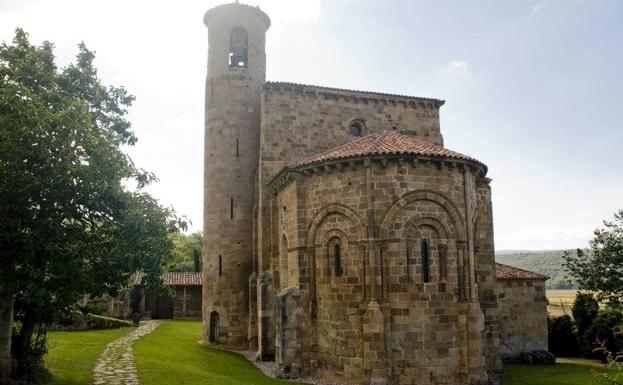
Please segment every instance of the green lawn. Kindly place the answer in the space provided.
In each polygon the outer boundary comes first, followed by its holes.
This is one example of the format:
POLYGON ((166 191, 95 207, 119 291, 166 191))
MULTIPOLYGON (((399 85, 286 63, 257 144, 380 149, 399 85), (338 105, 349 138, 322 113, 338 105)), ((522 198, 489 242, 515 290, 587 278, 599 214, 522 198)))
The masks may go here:
POLYGON ((294 382, 275 380, 264 375, 241 355, 199 345, 198 341, 201 337, 201 321, 165 321, 154 332, 141 339, 134 344, 135 361, 138 371, 141 385, 200 385, 270 385, 285 384, 294 385, 294 382))
POLYGON ((45 358, 45 365, 53 376, 45 381, 46 385, 90 385, 92 381, 92 371, 101 352, 108 343, 130 332, 134 328, 124 328, 120 329, 64 332, 56 331, 48 332, 48 353, 45 358))
POLYGON ((506 365, 504 374, 502 380, 502 385, 583 385, 604 384, 591 375, 591 368, 602 372, 604 369, 604 365, 596 361, 576 358, 572 359, 559 358, 556 365, 544 365, 540 366, 522 365, 506 365))
MULTIPOLYGON (((173 383, 183 385, 271 385, 286 384, 292 385, 296 383, 275 380, 265 376, 241 355, 199 345, 201 330, 201 321, 163 321, 155 331, 134 344, 135 361, 139 374, 141 385, 169 385, 173 383)), ((45 360, 46 367, 51 371, 52 377, 45 382, 46 385, 90 385, 92 381, 92 370, 101 352, 107 343, 128 333, 132 328, 78 332, 50 332, 48 336, 49 344, 49 352, 45 360)), ((590 369, 604 370, 604 366, 598 362, 581 359, 559 359, 556 365, 533 366, 523 365, 506 365, 501 385, 596 385, 601 383, 591 376, 590 369)))

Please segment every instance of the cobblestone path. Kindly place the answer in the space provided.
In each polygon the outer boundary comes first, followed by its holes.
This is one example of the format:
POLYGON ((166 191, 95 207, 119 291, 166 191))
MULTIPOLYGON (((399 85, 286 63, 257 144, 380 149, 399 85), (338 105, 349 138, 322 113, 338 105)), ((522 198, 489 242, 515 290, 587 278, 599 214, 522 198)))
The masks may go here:
POLYGON ((158 321, 152 321, 143 322, 138 328, 127 335, 110 342, 105 348, 100 356, 94 369, 93 382, 94 385, 139 385, 139 382, 133 356, 132 345, 133 342, 150 333, 159 325, 158 321))

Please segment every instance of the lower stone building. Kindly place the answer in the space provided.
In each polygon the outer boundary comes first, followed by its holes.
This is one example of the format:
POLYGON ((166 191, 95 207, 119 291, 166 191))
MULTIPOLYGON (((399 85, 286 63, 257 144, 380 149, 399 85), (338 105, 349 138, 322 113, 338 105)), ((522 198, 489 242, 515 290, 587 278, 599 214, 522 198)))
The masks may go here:
POLYGON ((142 275, 136 275, 134 290, 137 290, 139 299, 139 312, 148 318, 160 319, 181 318, 201 318, 202 312, 202 286, 203 282, 201 273, 183 272, 171 272, 161 274, 161 279, 164 285, 171 289, 170 293, 146 289, 141 285, 142 279, 142 275))
POLYGON ((522 354, 534 351, 548 351, 547 303, 545 285, 548 277, 543 275, 497 263, 496 267, 497 285, 497 297, 499 310, 498 318, 500 325, 501 337, 500 352, 503 362, 516 362, 522 360, 522 354))

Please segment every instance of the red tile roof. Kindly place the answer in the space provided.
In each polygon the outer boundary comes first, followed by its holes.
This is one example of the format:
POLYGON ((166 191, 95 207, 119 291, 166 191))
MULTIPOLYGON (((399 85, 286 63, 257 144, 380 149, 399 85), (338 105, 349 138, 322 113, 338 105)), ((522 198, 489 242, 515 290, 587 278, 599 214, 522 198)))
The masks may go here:
POLYGON ((476 163, 486 168, 482 163, 473 158, 417 138, 401 134, 395 131, 381 131, 357 139, 328 151, 300 160, 289 165, 290 168, 309 165, 329 160, 333 160, 371 156, 396 155, 414 155, 435 158, 440 158, 462 160, 476 163))
POLYGON ((496 279, 501 280, 546 280, 550 277, 544 275, 521 269, 499 263, 496 263, 496 279))
MULTIPOLYGON (((163 283, 168 286, 202 286, 202 273, 194 272, 170 272, 168 273, 163 273, 161 276, 163 283)), ((142 280, 144 276, 144 273, 137 273, 134 279, 134 285, 140 285, 142 280)))

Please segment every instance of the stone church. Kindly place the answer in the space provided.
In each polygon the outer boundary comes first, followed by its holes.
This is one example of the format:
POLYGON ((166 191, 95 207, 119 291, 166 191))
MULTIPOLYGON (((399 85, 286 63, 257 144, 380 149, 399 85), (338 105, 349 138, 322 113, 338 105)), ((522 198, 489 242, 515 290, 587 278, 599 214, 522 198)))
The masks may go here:
POLYGON ((494 384, 502 368, 503 349, 512 354, 547 348, 544 285, 546 277, 526 274, 512 268, 507 269, 509 296, 497 285, 494 249, 490 183, 486 165, 474 158, 445 148, 438 118, 443 100, 373 92, 266 81, 265 35, 270 26, 270 18, 260 8, 234 3, 211 8, 205 15, 209 44, 205 100, 203 343, 255 351, 259 360, 276 360, 283 377, 313 376, 355 384, 494 384), (512 307, 527 301, 537 309, 526 316, 500 309, 500 297, 512 307), (519 293, 513 301, 510 288, 519 293))

